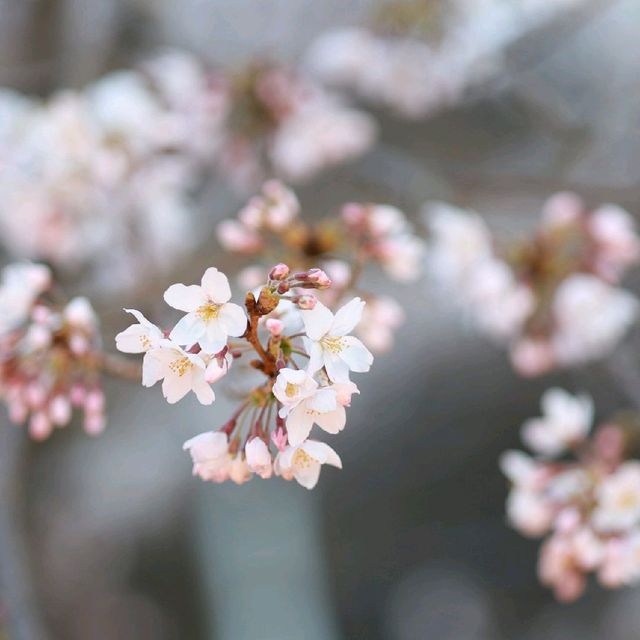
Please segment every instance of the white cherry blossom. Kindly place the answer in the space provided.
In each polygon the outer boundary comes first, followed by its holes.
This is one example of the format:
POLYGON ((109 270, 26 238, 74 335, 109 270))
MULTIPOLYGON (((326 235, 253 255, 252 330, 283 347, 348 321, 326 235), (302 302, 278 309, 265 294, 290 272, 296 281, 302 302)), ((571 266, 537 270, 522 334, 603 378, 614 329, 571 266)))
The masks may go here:
POLYGON ((360 321, 365 303, 360 298, 356 297, 337 311, 335 315, 319 301, 312 310, 301 311, 306 333, 305 343, 310 356, 308 371, 312 374, 324 367, 330 379, 335 382, 349 382, 349 371, 360 372, 368 372, 373 361, 373 356, 360 340, 349 334, 360 321))
POLYGON ((118 350, 125 353, 143 353, 159 346, 160 342, 164 337, 162 330, 152 323, 140 312, 134 309, 125 309, 126 312, 132 314, 139 322, 131 325, 116 336, 116 345, 118 350))
POLYGON ((142 382, 144 386, 150 387, 160 380, 163 380, 162 390, 164 396, 169 403, 176 403, 191 391, 193 391, 201 403, 207 405, 212 403, 215 399, 215 395, 205 378, 206 364, 200 355, 186 352, 178 345, 169 340, 160 341, 159 346, 147 352, 143 362, 142 382))
POLYGON ((228 336, 239 337, 245 332, 247 323, 245 312, 240 306, 230 302, 231 293, 227 277, 212 266, 204 274, 200 285, 174 284, 165 291, 164 299, 170 306, 188 313, 175 326, 170 335, 170 339, 181 345, 191 346, 198 343, 205 353, 218 353, 226 344, 228 336))
POLYGON ((193 475, 197 475, 203 480, 221 482, 227 479, 231 461, 228 451, 228 439, 225 433, 219 432, 206 432, 197 435, 184 443, 183 450, 189 451, 193 462, 193 475))
POLYGON ((250 470, 258 474, 261 478, 266 479, 270 478, 273 472, 273 467, 271 455, 268 446, 262 438, 255 437, 245 444, 245 454, 247 464, 250 470))
POLYGON ((306 440, 298 446, 289 446, 277 456, 274 465, 275 473, 288 480, 294 479, 301 485, 308 489, 313 489, 318 481, 322 464, 328 464, 341 469, 342 463, 339 456, 331 447, 324 443, 312 440, 306 440))
POLYGON ((593 515, 593 521, 596 528, 605 532, 625 530, 629 529, 640 522, 640 461, 631 461, 623 464, 610 476, 599 485, 597 494, 598 506, 593 515))
POLYGON ((559 388, 547 390, 542 397, 541 405, 544 416, 527 420, 523 425, 522 434, 523 441, 534 451, 549 456, 554 456, 560 454, 568 447, 583 440, 589 432, 593 418, 593 402, 588 396, 582 395, 575 396, 559 388))

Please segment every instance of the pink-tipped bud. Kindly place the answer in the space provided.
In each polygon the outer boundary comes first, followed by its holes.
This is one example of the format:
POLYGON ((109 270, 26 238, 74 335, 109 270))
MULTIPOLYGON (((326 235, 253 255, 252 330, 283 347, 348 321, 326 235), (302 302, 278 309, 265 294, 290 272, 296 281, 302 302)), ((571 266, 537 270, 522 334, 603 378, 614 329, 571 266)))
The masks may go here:
POLYGON ((69 397, 73 406, 79 407, 84 406, 85 401, 87 394, 86 388, 78 384, 74 384, 71 388, 69 392, 69 397))
POLYGON ((93 414, 99 414, 104 412, 105 406, 105 397, 103 392, 96 388, 88 393, 84 401, 84 408, 86 412, 93 414))
POLYGON ((32 438, 39 441, 45 440, 51 433, 53 426, 46 414, 42 412, 39 412, 32 415, 29 426, 29 432, 32 438))
POLYGON ((49 416, 54 425, 61 426, 68 424, 71 419, 72 410, 71 405, 67 397, 62 395, 57 395, 49 402, 49 416))
POLYGON ((281 295, 285 294, 286 293, 290 290, 290 286, 289 282, 285 281, 281 281, 283 282, 280 282, 277 288, 277 293, 281 295))
POLYGON ((84 420, 84 431, 89 435, 98 435, 103 432, 106 425, 106 419, 103 413, 86 413, 84 420))
POLYGON ((317 301, 316 295, 308 294, 297 296, 296 301, 299 308, 305 310, 310 310, 315 308, 317 301))
POLYGON ((328 275, 322 270, 317 268, 313 268, 308 271, 308 281, 314 284, 319 288, 323 289, 331 286, 332 282, 328 275))
POLYGON ((280 452, 284 451, 286 448, 288 440, 287 435, 282 427, 280 427, 275 431, 271 433, 271 439, 280 452))
POLYGON ((289 266, 283 263, 279 263, 272 268, 269 274, 269 279, 278 281, 285 280, 289 275, 290 271, 289 266))
POLYGON ((269 318, 266 322, 266 326, 271 335, 275 337, 280 336, 284 328, 284 324, 282 320, 274 318, 269 318))

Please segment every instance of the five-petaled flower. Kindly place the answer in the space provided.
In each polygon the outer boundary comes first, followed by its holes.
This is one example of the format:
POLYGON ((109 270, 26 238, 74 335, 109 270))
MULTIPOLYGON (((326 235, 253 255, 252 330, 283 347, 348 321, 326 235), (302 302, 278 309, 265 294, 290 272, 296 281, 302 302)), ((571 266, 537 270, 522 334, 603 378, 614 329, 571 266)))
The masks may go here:
POLYGON ((341 469, 343 464, 337 453, 328 444, 312 440, 306 440, 298 446, 289 446, 277 456, 274 465, 275 473, 288 480, 295 479, 299 484, 308 489, 313 489, 318 481, 322 464, 328 464, 341 469))
POLYGON ((227 277, 212 266, 204 274, 200 285, 174 284, 165 291, 164 298, 168 305, 188 313, 176 325, 171 332, 169 337, 178 344, 189 347, 198 344, 205 353, 214 354, 220 352, 226 344, 228 336, 238 337, 243 335, 247 326, 247 319, 244 311, 240 306, 230 302, 231 293, 227 277))
POLYGON ((318 371, 324 366, 330 379, 335 382, 345 383, 349 381, 349 371, 360 372, 368 372, 373 361, 373 356, 360 340, 349 334, 360 321, 365 303, 360 298, 356 297, 337 311, 335 315, 319 301, 313 309, 301 311, 307 338, 305 342, 310 356, 308 371, 312 374, 318 371))

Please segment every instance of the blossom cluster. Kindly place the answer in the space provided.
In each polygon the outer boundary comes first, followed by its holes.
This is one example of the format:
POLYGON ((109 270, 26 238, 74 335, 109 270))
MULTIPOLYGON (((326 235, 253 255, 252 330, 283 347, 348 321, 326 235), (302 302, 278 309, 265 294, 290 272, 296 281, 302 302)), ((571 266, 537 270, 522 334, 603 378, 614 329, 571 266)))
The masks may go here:
POLYGON ((544 22, 562 10, 579 4, 584 0, 557 0, 552 3, 539 0, 445 0, 398 0, 385 4, 373 19, 371 28, 347 28, 332 30, 324 34, 312 45, 308 54, 308 65, 325 83, 353 91, 366 100, 392 109, 400 115, 409 118, 419 118, 459 103, 472 88, 497 75, 504 67, 504 50, 524 32, 544 22))
POLYGON ((202 93, 207 84, 204 72, 192 58, 178 53, 164 55, 135 70, 113 71, 79 91, 63 90, 44 100, 26 97, 9 90, 0 91, 0 229, 3 243, 13 255, 43 260, 69 270, 89 264, 109 269, 103 284, 126 280, 133 266, 169 265, 171 257, 181 254, 193 239, 191 191, 201 150, 195 146, 211 138, 221 110, 212 96, 202 93))
MULTIPOLYGON (((164 397, 173 404, 192 391, 203 405, 212 404, 216 400, 212 385, 228 374, 236 360, 261 373, 261 381, 245 393, 239 407, 220 429, 198 435, 184 443, 193 460, 193 472, 204 480, 219 482, 229 479, 241 485, 255 474, 266 479, 275 474, 288 480, 295 479, 309 490, 316 485, 322 464, 342 467, 336 452, 326 444, 310 438, 314 425, 333 435, 345 428, 346 410, 358 388, 350 379, 351 372, 368 372, 374 358, 358 338, 351 335, 362 315, 366 303, 357 296, 334 313, 315 296, 313 292, 329 289, 332 283, 326 273, 316 268, 296 273, 282 262, 271 269, 265 284, 255 293, 247 293, 244 308, 232 302, 228 278, 214 267, 207 269, 199 285, 174 284, 165 291, 166 304, 186 313, 169 331, 163 331, 137 311, 129 310, 138 320, 115 338, 118 350, 129 353, 143 353, 142 384, 149 387, 161 380, 164 397)), ((244 370, 245 381, 251 378, 244 370)))
POLYGON ((7 404, 10 418, 13 422, 21 424, 28 421, 31 438, 45 440, 55 427, 65 427, 71 420, 74 407, 83 413, 85 432, 98 435, 105 427, 104 398, 101 381, 102 360, 96 316, 87 298, 76 297, 62 306, 53 303, 52 276, 47 266, 29 263, 16 263, 3 268, 0 286, 0 399, 7 404))
POLYGON ((0 90, 0 236, 7 250, 20 258, 39 259, 69 270, 93 264, 104 286, 124 281, 140 267, 167 266, 197 241, 194 194, 206 172, 217 166, 236 186, 250 187, 266 173, 278 173, 292 180, 305 179, 329 166, 357 157, 375 141, 376 127, 370 116, 350 108, 296 71, 272 65, 254 65, 237 73, 211 70, 190 54, 169 50, 139 64, 136 68, 111 72, 79 91, 63 90, 44 100, 24 96, 11 90, 0 90))
POLYGON ((541 582, 552 588, 559 600, 570 601, 579 597, 585 589, 588 575, 593 572, 602 586, 611 588, 640 583, 640 461, 625 458, 625 449, 630 440, 624 420, 606 423, 589 439, 593 418, 593 403, 587 395, 574 396, 560 389, 550 389, 542 397, 542 417, 526 421, 522 429, 522 438, 535 454, 533 458, 521 451, 509 451, 501 458, 501 467, 513 485, 507 501, 508 520, 522 534, 531 537, 547 536, 541 548, 538 569, 541 582))
POLYGON ((331 94, 299 69, 264 62, 251 65, 234 73, 219 73, 213 83, 221 109, 221 116, 217 133, 217 165, 240 191, 251 190, 269 175, 277 175, 291 182, 306 181, 326 168, 354 159, 370 149, 376 140, 377 127, 370 115, 349 106, 341 99, 331 94))
POLYGON ((574 193, 559 193, 549 199, 545 205, 541 222, 534 236, 522 242, 496 243, 482 218, 473 212, 460 210, 444 204, 431 205, 428 210, 432 240, 429 258, 430 270, 437 282, 456 297, 476 325, 496 340, 509 346, 513 365, 521 375, 539 375, 555 367, 571 366, 603 357, 616 345, 637 317, 640 304, 634 295, 618 286, 625 271, 640 260, 640 242, 631 215, 615 205, 603 205, 590 211, 574 193))
MULTIPOLYGON (((261 194, 251 199, 235 218, 222 221, 218 227, 218 240, 227 251, 262 260, 263 264, 254 264, 246 268, 240 275, 241 283, 250 288, 258 285, 266 273, 267 260, 275 248, 291 268, 307 269, 316 264, 331 277, 333 287, 318 293, 325 304, 333 306, 355 291, 358 280, 367 266, 376 264, 391 278, 400 282, 407 282, 420 278, 424 253, 424 243, 414 232, 405 215, 398 209, 389 205, 349 203, 343 207, 339 218, 330 217, 310 225, 300 218, 300 205, 294 193, 278 181, 272 180, 264 183, 261 194)), ((382 352, 392 347, 394 331, 404 322, 404 311, 391 296, 382 296, 357 290, 368 301, 357 333, 373 351, 382 352)))

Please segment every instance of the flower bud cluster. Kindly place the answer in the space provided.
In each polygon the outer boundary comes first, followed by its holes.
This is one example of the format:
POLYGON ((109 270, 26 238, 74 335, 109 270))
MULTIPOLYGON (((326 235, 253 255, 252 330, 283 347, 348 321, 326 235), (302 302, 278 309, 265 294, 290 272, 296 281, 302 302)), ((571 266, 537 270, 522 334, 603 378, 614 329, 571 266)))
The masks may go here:
POLYGON ((586 587, 588 575, 594 573, 601 585, 610 588, 640 583, 640 461, 627 459, 624 452, 627 438, 623 420, 605 424, 589 439, 593 418, 592 400, 586 396, 574 396, 559 389, 551 389, 544 394, 542 400, 543 416, 524 422, 522 438, 536 454, 533 458, 520 451, 509 451, 501 457, 501 467, 513 485, 507 500, 507 514, 512 526, 524 535, 531 537, 546 537, 540 551, 538 571, 541 582, 552 589, 560 601, 571 601, 579 597, 586 587))
MULTIPOLYGON (((264 184, 261 196, 251 199, 235 219, 224 220, 218 227, 218 237, 224 248, 232 252, 267 259, 276 248, 286 259, 286 264, 275 265, 269 273, 269 283, 278 294, 291 293, 291 299, 304 309, 312 308, 317 298, 329 306, 337 304, 355 291, 358 280, 367 265, 379 264, 391 278, 404 282, 416 279, 420 276, 425 244, 415 235, 411 226, 402 212, 388 205, 350 204, 345 206, 339 219, 326 219, 312 226, 303 222, 299 216, 300 206, 294 194, 279 182, 270 181, 264 184), (318 289, 317 296, 308 296, 303 289, 318 289)), ((383 352, 392 348, 394 333, 404 321, 404 314, 399 304, 389 297, 357 290, 368 301, 357 333, 373 351, 383 352)), ((239 279, 244 286, 254 289, 262 282, 267 269, 259 265, 253 265, 243 270, 239 279)))
POLYGON ((20 424, 28 421, 30 435, 37 440, 47 439, 55 427, 64 427, 71 421, 74 408, 82 411, 85 431, 93 435, 100 433, 105 425, 105 403, 100 374, 100 362, 101 352, 97 318, 87 298, 75 298, 61 307, 53 304, 48 296, 52 283, 51 274, 47 267, 29 263, 15 263, 3 269, 0 288, 0 397, 7 405, 12 422, 20 424))
POLYGON ((276 475, 288 480, 294 479, 309 490, 316 485, 323 464, 341 467, 339 455, 328 445, 309 437, 315 425, 329 434, 336 434, 346 427, 346 410, 358 388, 350 379, 350 372, 368 372, 374 358, 360 340, 350 334, 361 318, 365 302, 356 297, 335 312, 307 293, 291 293, 295 289, 323 289, 332 283, 322 270, 313 268, 293 273, 285 263, 279 263, 270 270, 268 280, 257 293, 249 292, 245 299, 245 309, 231 302, 231 291, 226 276, 213 267, 206 270, 199 285, 174 284, 164 293, 165 302, 186 314, 168 331, 163 331, 135 310, 128 310, 138 320, 115 338, 119 351, 143 354, 142 384, 150 387, 162 379, 162 391, 168 402, 175 403, 192 391, 203 405, 216 400, 212 385, 227 374, 234 359, 245 361, 264 376, 262 382, 245 393, 240 406, 219 430, 201 434, 187 441, 183 447, 191 453, 194 474, 205 480, 217 482, 228 480, 241 484, 256 475, 264 479, 276 475), (280 292, 278 287, 291 282, 290 288, 280 292))

